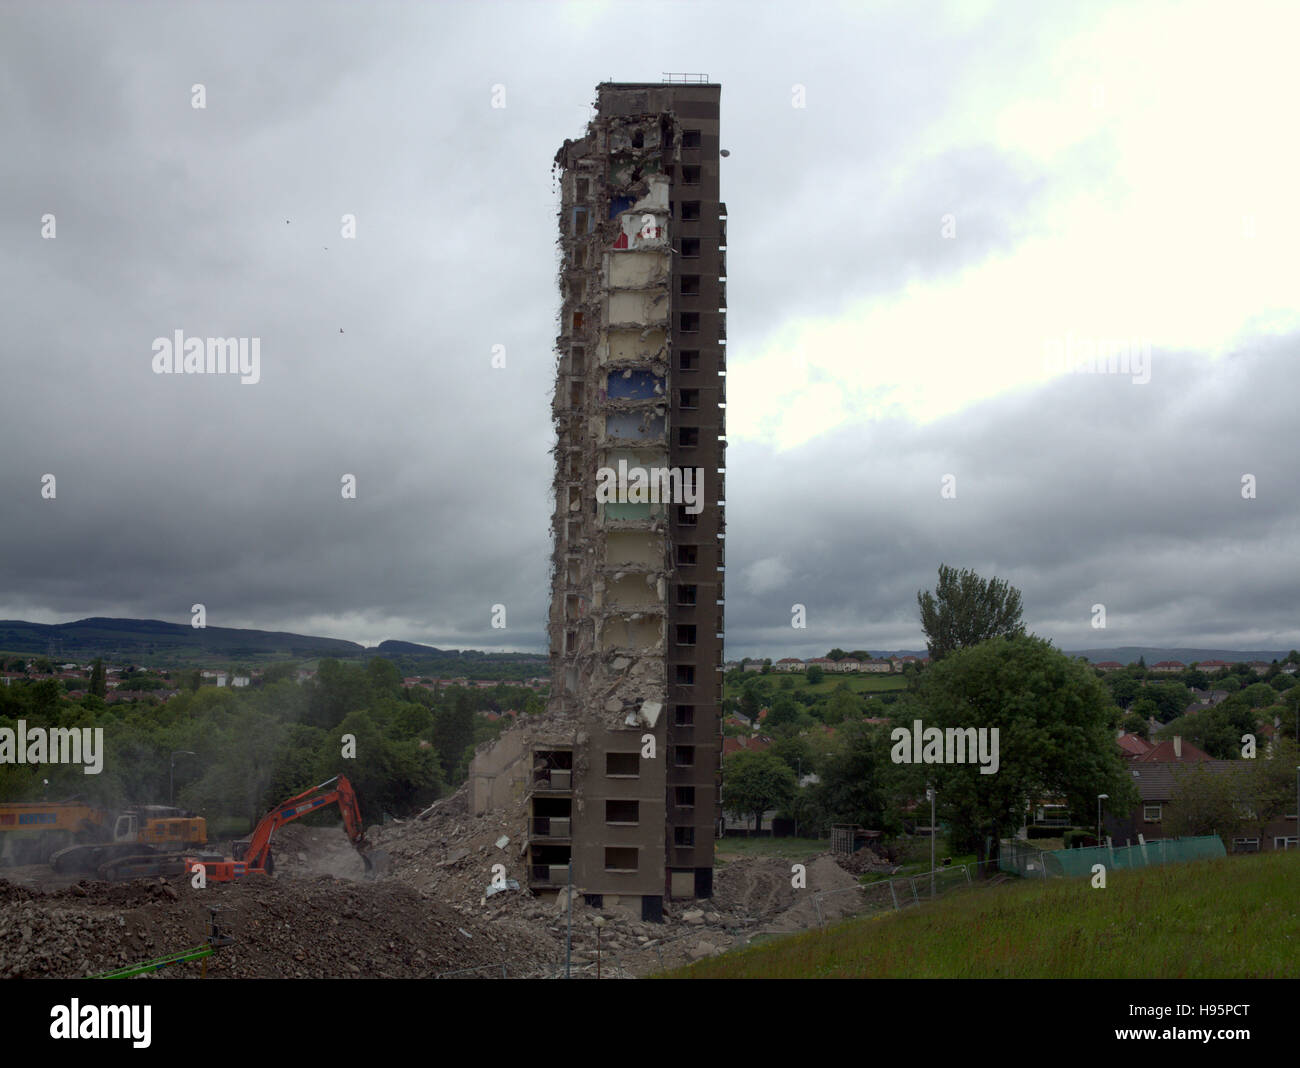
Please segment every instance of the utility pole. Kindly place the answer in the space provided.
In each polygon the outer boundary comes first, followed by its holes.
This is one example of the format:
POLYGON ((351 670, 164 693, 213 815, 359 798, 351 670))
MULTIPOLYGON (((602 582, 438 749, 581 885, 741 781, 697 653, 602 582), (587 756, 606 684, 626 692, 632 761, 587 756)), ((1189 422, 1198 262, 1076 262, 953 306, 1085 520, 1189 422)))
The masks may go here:
POLYGON ((1097 840, 1099 846, 1101 843, 1101 802, 1110 798, 1105 793, 1097 795, 1098 802, 1097 825, 1097 840))
POLYGON ((930 826, 931 848, 931 898, 933 901, 935 894, 936 837, 935 812, 935 790, 932 784, 926 788, 931 807, 931 821, 930 826))

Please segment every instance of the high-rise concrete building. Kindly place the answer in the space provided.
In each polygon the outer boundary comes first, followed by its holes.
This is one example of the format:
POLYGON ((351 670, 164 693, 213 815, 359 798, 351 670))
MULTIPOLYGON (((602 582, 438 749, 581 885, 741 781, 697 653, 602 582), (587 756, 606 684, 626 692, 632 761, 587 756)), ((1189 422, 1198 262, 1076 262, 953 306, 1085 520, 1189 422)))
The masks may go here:
POLYGON ((583 138, 566 142, 555 157, 560 186, 561 310, 553 413, 556 427, 553 583, 550 628, 553 722, 572 724, 566 741, 531 743, 529 885, 538 891, 572 885, 608 904, 638 907, 644 919, 658 919, 664 899, 710 897, 720 792, 724 542, 726 210, 719 193, 719 87, 702 76, 671 76, 666 82, 600 84, 594 116, 583 138))

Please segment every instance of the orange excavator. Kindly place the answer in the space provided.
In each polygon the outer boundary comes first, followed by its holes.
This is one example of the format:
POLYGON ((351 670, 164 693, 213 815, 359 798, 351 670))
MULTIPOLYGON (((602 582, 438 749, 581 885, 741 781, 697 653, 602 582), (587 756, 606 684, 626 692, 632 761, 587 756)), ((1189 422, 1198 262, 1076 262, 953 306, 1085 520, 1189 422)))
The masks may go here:
POLYGON ((264 816, 257 825, 249 839, 233 844, 234 857, 218 858, 208 856, 186 857, 185 874, 193 873, 199 865, 204 869, 207 881, 229 882, 251 874, 271 875, 274 869, 271 848, 272 833, 285 824, 332 804, 338 804, 348 836, 361 857, 369 877, 375 876, 375 865, 369 853, 355 790, 345 776, 338 775, 283 802, 264 816), (324 790, 334 784, 333 789, 324 790))

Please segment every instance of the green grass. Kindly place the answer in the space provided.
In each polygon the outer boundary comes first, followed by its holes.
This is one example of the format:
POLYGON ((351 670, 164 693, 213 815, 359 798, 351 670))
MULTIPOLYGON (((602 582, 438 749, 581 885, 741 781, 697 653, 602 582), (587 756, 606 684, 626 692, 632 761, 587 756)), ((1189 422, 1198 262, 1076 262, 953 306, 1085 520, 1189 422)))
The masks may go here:
POLYGON ((1089 878, 1041 882, 1017 881, 994 887, 978 887, 907 911, 848 921, 829 928, 722 955, 665 974, 669 977, 712 978, 1255 978, 1300 977, 1300 850, 1108 873, 1107 888, 1093 889, 1089 878))
MULTIPOLYGON (((822 682, 811 686, 806 677, 800 673, 780 674, 773 673, 762 677, 769 681, 774 695, 779 695, 783 692, 796 693, 805 690, 817 695, 826 695, 832 692, 842 683, 846 683, 851 692, 860 693, 902 692, 907 687, 902 675, 825 675, 822 682), (785 691, 782 681, 787 678, 793 680, 796 685, 785 691)), ((724 688, 724 697, 740 697, 741 687, 728 684, 724 688)))
POLYGON ((722 867, 730 860, 757 857, 769 857, 801 861, 829 851, 830 840, 791 837, 783 838, 761 837, 750 838, 738 837, 728 837, 715 843, 715 863, 722 867))

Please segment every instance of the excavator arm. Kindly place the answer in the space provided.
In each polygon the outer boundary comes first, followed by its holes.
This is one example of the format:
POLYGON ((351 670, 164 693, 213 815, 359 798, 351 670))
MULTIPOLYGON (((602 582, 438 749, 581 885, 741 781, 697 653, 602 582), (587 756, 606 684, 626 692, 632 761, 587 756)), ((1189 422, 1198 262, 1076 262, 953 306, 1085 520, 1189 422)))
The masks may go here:
POLYGON ((342 815, 345 829, 354 846, 370 868, 366 852, 367 847, 360 809, 354 789, 345 775, 338 775, 283 802, 270 811, 256 826, 242 858, 249 870, 261 869, 265 867, 273 833, 280 827, 307 814, 337 803, 342 815), (333 790, 324 789, 335 783, 333 790))

